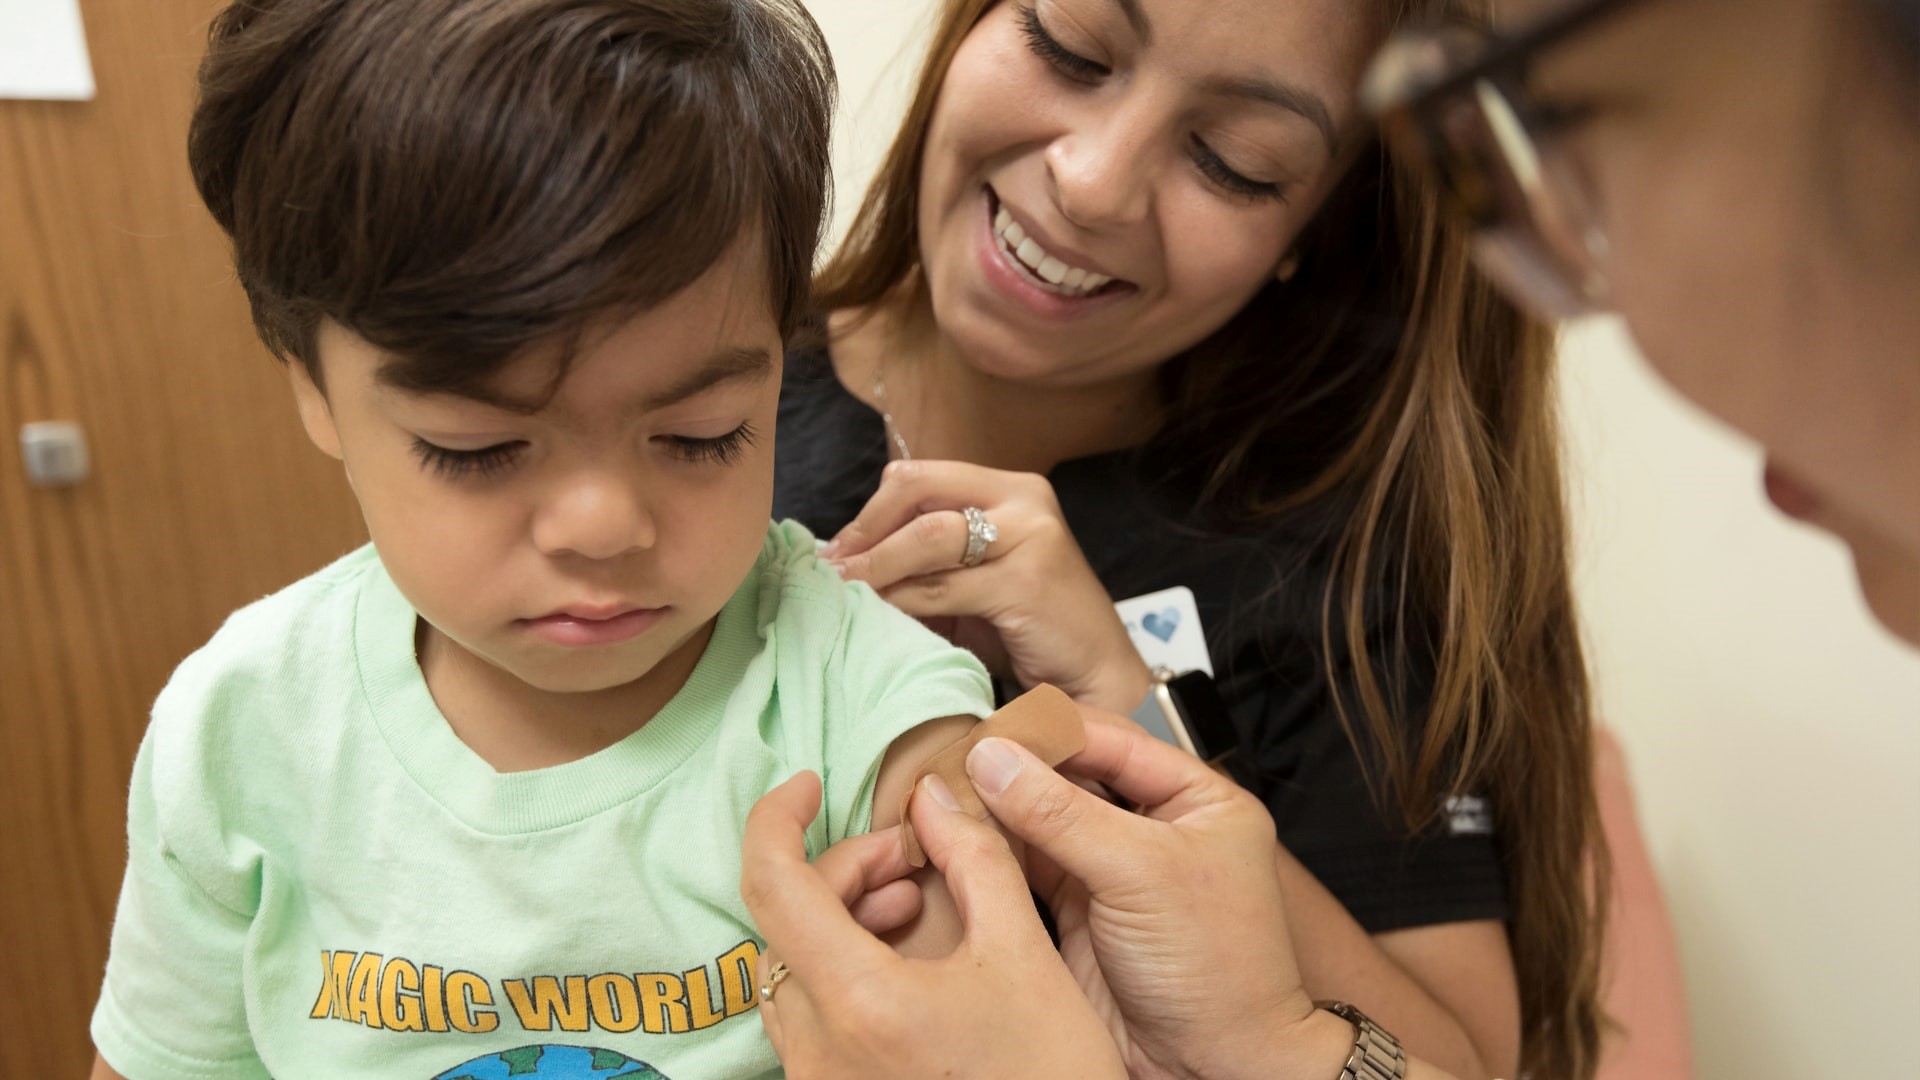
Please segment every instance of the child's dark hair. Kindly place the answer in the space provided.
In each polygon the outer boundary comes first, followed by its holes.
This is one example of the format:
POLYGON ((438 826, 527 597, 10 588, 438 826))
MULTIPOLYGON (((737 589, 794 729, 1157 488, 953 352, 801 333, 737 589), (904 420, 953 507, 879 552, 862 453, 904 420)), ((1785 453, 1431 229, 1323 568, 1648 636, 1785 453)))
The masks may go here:
POLYGON ((394 357, 383 377, 408 389, 486 397, 485 380, 522 349, 557 342, 570 349, 593 325, 645 310, 692 284, 743 235, 766 249, 771 309, 788 335, 802 318, 829 190, 829 129, 835 86, 826 43, 799 0, 239 0, 214 18, 189 137, 189 158, 201 197, 233 241, 236 266, 261 337, 278 357, 298 359, 320 380, 315 344, 321 319, 333 320, 394 357))

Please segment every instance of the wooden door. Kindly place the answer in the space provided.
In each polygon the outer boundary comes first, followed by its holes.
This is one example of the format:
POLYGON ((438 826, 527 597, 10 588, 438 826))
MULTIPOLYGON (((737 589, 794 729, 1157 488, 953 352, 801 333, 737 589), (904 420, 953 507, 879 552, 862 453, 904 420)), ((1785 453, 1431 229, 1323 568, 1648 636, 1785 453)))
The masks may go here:
POLYGON ((85 0, 83 7, 99 94, 88 103, 0 102, 0 756, 5 775, 0 859, 0 1077, 81 1076, 92 1058, 86 1026, 98 990, 125 851, 122 800, 151 700, 177 661, 208 638, 229 611, 318 567, 363 540, 362 526, 336 466, 313 450, 299 431, 283 374, 255 339, 220 235, 196 199, 185 163, 185 135, 204 32, 218 0, 85 0), (21 424, 41 420, 77 420, 91 441, 92 475, 77 487, 47 491, 26 484, 18 437, 21 424))

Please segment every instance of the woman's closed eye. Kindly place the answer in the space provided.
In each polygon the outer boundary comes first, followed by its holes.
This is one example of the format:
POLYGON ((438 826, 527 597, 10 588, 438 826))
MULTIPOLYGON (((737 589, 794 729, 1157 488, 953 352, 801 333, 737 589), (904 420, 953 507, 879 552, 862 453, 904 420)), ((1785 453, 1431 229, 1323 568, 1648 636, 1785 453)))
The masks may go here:
POLYGON ((1285 202, 1285 185, 1279 183, 1253 180, 1234 170, 1196 134, 1192 139, 1191 152, 1196 166, 1207 179, 1232 195, 1251 200, 1269 200, 1285 202))
MULTIPOLYGON (((1111 74, 1113 69, 1070 50, 1046 29, 1036 7, 1030 5, 1019 8, 1018 14, 1029 49, 1066 77, 1080 83, 1094 83, 1111 74)), ((1199 135, 1191 138, 1190 154, 1196 167, 1207 180, 1218 188, 1239 199, 1262 201, 1285 201, 1285 184, 1254 180, 1233 169, 1199 135)))
POLYGON ((452 480, 472 478, 485 479, 499 475, 514 464, 526 443, 518 440, 506 442, 471 450, 459 450, 440 446, 415 436, 412 446, 413 453, 427 470, 441 477, 452 480))
POLYGON ((728 465, 736 464, 755 443, 758 433, 749 421, 724 435, 707 438, 673 435, 657 436, 674 456, 688 462, 728 465))
POLYGON ((1111 74, 1111 69, 1068 49, 1046 30, 1035 6, 1025 6, 1018 9, 1023 31, 1029 47, 1034 53, 1068 77, 1081 82, 1092 82, 1111 74))

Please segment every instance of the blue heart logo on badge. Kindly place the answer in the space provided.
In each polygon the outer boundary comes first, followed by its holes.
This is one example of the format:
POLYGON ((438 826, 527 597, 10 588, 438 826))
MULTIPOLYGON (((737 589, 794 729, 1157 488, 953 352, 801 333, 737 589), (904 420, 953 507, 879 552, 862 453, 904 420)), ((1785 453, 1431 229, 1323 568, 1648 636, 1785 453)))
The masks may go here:
POLYGON ((1205 623, 1191 589, 1185 586, 1175 586, 1115 602, 1115 610, 1126 627, 1131 641, 1150 669, 1164 668, 1175 672, 1204 671, 1211 675, 1213 669, 1204 633, 1205 623))
POLYGON ((1157 612, 1149 612, 1141 621, 1142 628, 1147 632, 1163 642, 1169 642, 1177 631, 1180 621, 1180 612, 1175 608, 1169 607, 1157 612))

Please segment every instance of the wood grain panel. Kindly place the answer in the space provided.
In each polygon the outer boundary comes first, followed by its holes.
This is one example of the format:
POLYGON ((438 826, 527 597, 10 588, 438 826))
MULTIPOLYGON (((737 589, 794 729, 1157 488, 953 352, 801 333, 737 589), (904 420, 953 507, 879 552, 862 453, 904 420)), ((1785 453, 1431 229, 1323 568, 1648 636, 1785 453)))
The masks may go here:
POLYGON ((10 781, 0 854, 7 880, 0 896, 0 997, 12 1036, 0 1041, 0 1077, 83 1075, 92 1053, 85 1027, 98 987, 124 856, 124 787, 151 701, 176 662, 206 639, 229 611, 316 568, 365 539, 358 515, 334 464, 313 451, 299 432, 282 372, 254 339, 222 239, 198 203, 184 162, 185 133, 205 24, 220 4, 207 0, 92 0, 82 3, 100 96, 90 103, 0 102, 0 745, 10 781), (77 488, 45 492, 25 485, 16 434, 21 423, 45 419, 77 420, 91 440, 94 476, 77 488))

